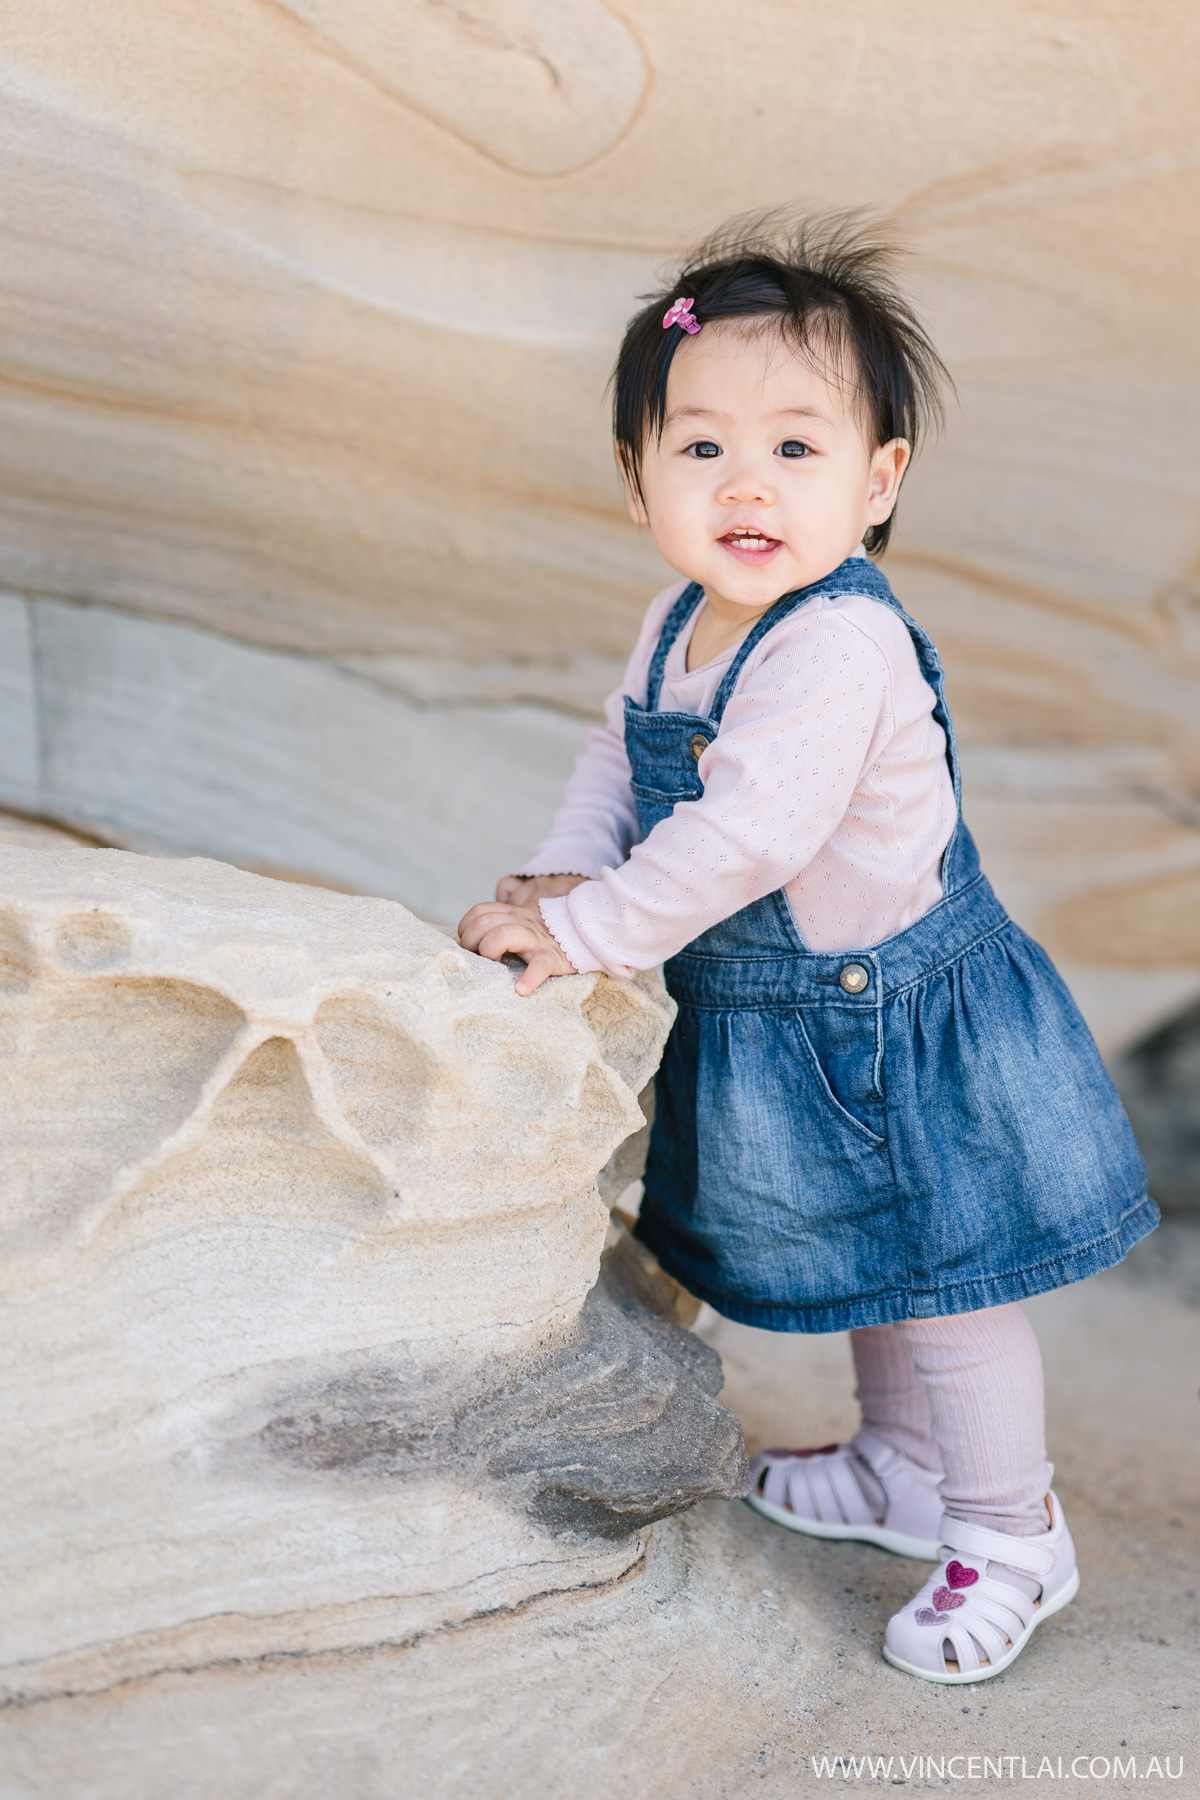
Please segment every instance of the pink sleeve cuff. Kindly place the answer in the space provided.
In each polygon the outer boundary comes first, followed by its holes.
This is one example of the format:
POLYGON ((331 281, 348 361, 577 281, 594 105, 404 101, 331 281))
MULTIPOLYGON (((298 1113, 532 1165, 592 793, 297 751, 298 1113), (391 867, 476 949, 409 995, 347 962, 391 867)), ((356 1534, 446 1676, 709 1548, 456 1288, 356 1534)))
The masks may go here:
POLYGON ((568 896, 541 899, 538 904, 543 922, 567 958, 579 973, 603 972, 604 965, 595 958, 572 925, 567 908, 568 896))
POLYGON ((553 875, 576 875, 589 880, 597 878, 605 865, 596 859, 584 856, 552 857, 541 857, 535 856, 528 859, 517 869, 510 872, 514 878, 521 879, 553 875))

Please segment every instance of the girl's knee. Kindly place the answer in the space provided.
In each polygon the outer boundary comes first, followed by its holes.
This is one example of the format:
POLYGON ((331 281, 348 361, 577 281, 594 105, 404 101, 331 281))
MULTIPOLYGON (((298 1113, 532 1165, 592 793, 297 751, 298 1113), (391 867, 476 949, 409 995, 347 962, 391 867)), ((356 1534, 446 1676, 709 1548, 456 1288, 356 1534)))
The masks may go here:
POLYGON ((950 1314, 933 1318, 907 1319, 899 1322, 895 1328, 910 1346, 979 1343, 995 1338, 1032 1335, 1032 1328, 1020 1302, 1012 1302, 993 1307, 950 1314))

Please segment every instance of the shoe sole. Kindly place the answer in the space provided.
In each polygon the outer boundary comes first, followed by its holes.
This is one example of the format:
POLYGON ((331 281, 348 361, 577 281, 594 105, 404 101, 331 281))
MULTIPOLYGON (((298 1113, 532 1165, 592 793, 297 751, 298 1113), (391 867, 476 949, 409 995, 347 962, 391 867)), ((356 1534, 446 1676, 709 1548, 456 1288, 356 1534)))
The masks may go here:
POLYGON ((925 1680, 947 1685, 974 1683, 990 1679, 1009 1668, 1027 1644, 1037 1626, 1067 1605, 1079 1593, 1079 1571, 1075 1568, 1069 1581, 1054 1599, 1040 1606, 1023 1633, 999 1661, 971 1671, 941 1672, 920 1667, 897 1656, 884 1645, 883 1656, 894 1667, 925 1680))
POLYGON ((805 1518, 765 1500, 760 1494, 752 1493, 745 1497, 747 1505, 784 1528, 809 1536, 833 1540, 866 1542, 895 1554, 921 1560, 938 1562, 942 1548, 938 1539, 923 1539, 873 1524, 838 1524, 805 1518))

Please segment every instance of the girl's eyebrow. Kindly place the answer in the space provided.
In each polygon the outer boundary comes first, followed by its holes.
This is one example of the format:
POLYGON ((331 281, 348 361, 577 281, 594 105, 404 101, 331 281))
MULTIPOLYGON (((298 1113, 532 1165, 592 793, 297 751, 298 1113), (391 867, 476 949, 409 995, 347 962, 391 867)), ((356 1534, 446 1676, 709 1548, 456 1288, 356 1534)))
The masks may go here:
POLYGON ((816 408, 799 406, 783 408, 778 410, 774 417, 803 417, 812 419, 832 427, 834 423, 827 414, 816 408))
POLYGON ((727 418, 731 415, 693 405, 675 407, 667 414, 664 423, 669 423, 676 419, 686 417, 727 418))
MULTIPOLYGON (((726 420, 730 418, 730 414, 694 405, 674 407, 665 417, 664 427, 679 419, 690 418, 703 418, 726 420)), ((768 416, 772 418, 801 417, 812 419, 831 427, 834 423, 827 415, 816 408, 798 406, 780 408, 768 416)))

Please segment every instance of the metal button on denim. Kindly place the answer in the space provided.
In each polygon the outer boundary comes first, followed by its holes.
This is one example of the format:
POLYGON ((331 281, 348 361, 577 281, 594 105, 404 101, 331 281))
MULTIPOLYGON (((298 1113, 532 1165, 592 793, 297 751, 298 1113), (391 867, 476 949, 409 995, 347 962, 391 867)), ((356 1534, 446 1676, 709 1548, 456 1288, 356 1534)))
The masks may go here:
POLYGON ((846 993, 855 994, 861 993, 867 987, 870 978, 868 970, 860 963, 850 962, 841 970, 839 977, 839 984, 846 993))
POLYGON ((696 733, 690 738, 689 747, 693 758, 698 762, 709 746, 710 740, 701 733, 696 733))

